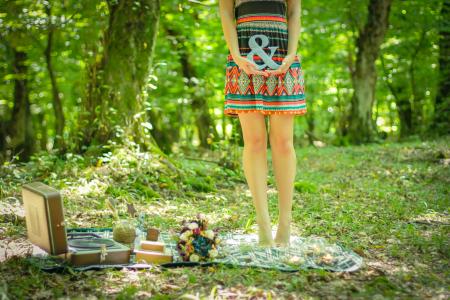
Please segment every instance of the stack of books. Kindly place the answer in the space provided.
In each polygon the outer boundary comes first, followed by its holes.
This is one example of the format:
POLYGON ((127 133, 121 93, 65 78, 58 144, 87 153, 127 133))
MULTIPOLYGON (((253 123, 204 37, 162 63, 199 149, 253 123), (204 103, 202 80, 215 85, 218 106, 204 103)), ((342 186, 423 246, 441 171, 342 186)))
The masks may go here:
POLYGON ((163 263, 168 263, 173 261, 173 255, 166 252, 165 245, 163 242, 155 241, 141 241, 140 245, 140 249, 134 250, 136 263, 142 262, 158 264, 163 263))

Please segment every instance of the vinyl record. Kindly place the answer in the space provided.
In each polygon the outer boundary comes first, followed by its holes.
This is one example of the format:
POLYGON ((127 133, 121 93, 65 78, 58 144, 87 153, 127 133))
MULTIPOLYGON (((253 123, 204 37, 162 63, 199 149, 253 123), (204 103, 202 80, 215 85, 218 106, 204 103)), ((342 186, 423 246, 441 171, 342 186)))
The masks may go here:
POLYGON ((112 247, 115 245, 114 241, 110 239, 96 238, 93 238, 89 239, 78 239, 68 240, 69 246, 76 248, 91 249, 96 249, 101 248, 102 245, 106 245, 107 248, 112 247))

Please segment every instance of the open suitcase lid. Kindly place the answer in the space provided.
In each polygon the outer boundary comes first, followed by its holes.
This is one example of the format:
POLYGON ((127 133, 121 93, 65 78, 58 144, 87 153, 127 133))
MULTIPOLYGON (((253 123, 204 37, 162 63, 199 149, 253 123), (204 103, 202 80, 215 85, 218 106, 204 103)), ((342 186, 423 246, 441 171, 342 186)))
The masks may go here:
POLYGON ((28 240, 45 250, 52 255, 57 255, 69 252, 68 251, 66 228, 64 221, 64 215, 62 199, 59 191, 41 182, 33 182, 23 186, 22 191, 23 200, 25 211, 28 240))
POLYGON ((107 239, 93 233, 85 233, 77 232, 67 233, 64 221, 63 202, 59 191, 40 182, 34 182, 23 186, 22 191, 23 200, 25 211, 28 239, 34 244, 45 250, 52 255, 62 255, 75 266, 101 264, 108 264, 129 263, 131 253, 130 248, 111 239, 107 239))

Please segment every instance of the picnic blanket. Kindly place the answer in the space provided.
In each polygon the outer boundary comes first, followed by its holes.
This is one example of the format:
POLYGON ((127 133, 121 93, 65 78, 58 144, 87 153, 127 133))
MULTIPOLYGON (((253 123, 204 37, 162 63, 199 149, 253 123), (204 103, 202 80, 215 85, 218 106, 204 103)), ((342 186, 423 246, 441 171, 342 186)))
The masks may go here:
MULTIPOLYGON (((277 269, 281 271, 295 272, 301 269, 323 269, 331 271, 345 271, 350 272, 358 270, 363 265, 363 259, 357 254, 351 250, 347 249, 340 245, 328 243, 325 238, 315 236, 306 238, 295 236, 291 236, 291 245, 288 247, 272 247, 270 248, 258 246, 258 239, 257 234, 242 234, 229 232, 227 233, 219 233, 219 237, 222 241, 219 250, 220 255, 212 261, 213 263, 247 267, 257 267, 271 269, 277 269)), ((173 249, 174 260, 182 261, 176 250, 176 242, 171 238, 170 234, 163 232, 160 236, 162 241, 170 248, 173 249)))
MULTIPOLYGON (((275 269, 286 272, 296 272, 303 269, 322 269, 337 272, 341 271, 350 272, 358 270, 363 264, 363 259, 353 251, 344 247, 338 243, 330 243, 324 238, 315 236, 307 237, 291 236, 290 247, 259 247, 257 234, 247 234, 228 232, 219 232, 220 243, 219 248, 219 256, 210 261, 190 262, 184 262, 176 249, 176 241, 170 232, 161 232, 158 240, 165 243, 167 252, 173 254, 173 262, 160 264, 161 267, 172 268, 170 267, 225 265, 245 267, 255 267, 269 269, 275 269)), ((48 256, 36 255, 27 259, 46 271, 59 271, 69 268, 76 271, 109 268, 123 268, 138 269, 155 267, 154 265, 136 262, 133 255, 130 264, 112 265, 92 265, 80 267, 70 267, 64 262, 48 256)), ((105 237, 111 237, 111 229, 107 228, 100 231, 93 229, 88 231, 100 233, 105 237)), ((78 229, 68 229, 73 232, 78 229)))

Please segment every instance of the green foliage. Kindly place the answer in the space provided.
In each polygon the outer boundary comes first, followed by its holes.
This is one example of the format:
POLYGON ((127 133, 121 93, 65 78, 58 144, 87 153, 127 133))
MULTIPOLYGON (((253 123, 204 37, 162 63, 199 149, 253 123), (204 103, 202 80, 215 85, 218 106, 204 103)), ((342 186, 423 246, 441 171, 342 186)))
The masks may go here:
POLYGON ((314 184, 310 182, 304 181, 298 181, 294 183, 294 187, 296 191, 303 193, 313 193, 317 192, 317 186, 314 184))
MULTIPOLYGON (((98 102, 93 108, 107 123, 116 124, 115 133, 129 140, 143 136, 153 135, 157 144, 167 153, 179 148, 198 148, 199 114, 193 105, 195 99, 206 101, 213 124, 210 147, 227 150, 227 154, 220 160, 223 166, 232 169, 237 167, 226 146, 228 142, 238 143, 238 120, 223 116, 224 68, 228 51, 223 35, 217 1, 189 1, 171 0, 161 2, 160 24, 149 74, 144 80, 139 98, 142 103, 140 111, 133 117, 137 120, 130 132, 129 124, 123 123, 119 114, 133 106, 134 101, 123 101, 123 107, 109 106, 105 112, 98 102), (184 78, 187 66, 192 77, 184 78)), ((0 75, 4 84, 0 86, 0 124, 6 124, 10 120, 14 102, 14 74, 11 67, 13 62, 12 48, 26 51, 29 68, 28 80, 32 116, 38 150, 46 151, 55 147, 55 118, 53 103, 52 86, 43 53, 50 28, 53 32, 52 62, 58 88, 61 95, 66 122, 63 139, 71 146, 74 140, 85 137, 84 127, 94 130, 102 124, 100 116, 78 129, 80 117, 87 113, 81 104, 85 99, 87 86, 96 87, 88 67, 100 62, 104 48, 102 35, 108 29, 111 6, 105 0, 50 2, 53 19, 49 22, 45 1, 7 1, 0 14, 1 43, 0 48, 0 75)), ((338 145, 349 145, 344 135, 352 92, 352 84, 349 72, 356 57, 355 41, 358 31, 367 20, 367 1, 340 0, 322 1, 313 0, 302 5, 301 33, 298 48, 305 74, 308 114, 296 120, 295 134, 301 144, 307 144, 305 137, 312 135, 315 139, 338 145)), ((385 138, 394 139, 400 135, 401 124, 398 99, 403 99, 413 107, 411 134, 426 135, 434 114, 434 102, 438 81, 438 47, 441 0, 416 1, 394 1, 390 18, 390 27, 377 64, 378 80, 373 118, 378 130, 385 138)), ((123 48, 112 56, 115 80, 127 81, 119 89, 134 84, 129 72, 143 73, 148 70, 132 70, 124 66, 125 58, 134 56, 123 48)), ((151 46, 137 37, 135 47, 151 46)), ((83 148, 79 151, 102 151, 101 144, 89 149, 83 148)), ((144 54, 141 66, 146 69, 148 55, 144 54)), ((135 1, 133 5, 138 5, 142 1, 135 1)))
POLYGON ((210 192, 215 191, 213 179, 209 176, 205 176, 207 177, 187 177, 184 181, 185 184, 189 186, 194 190, 200 192, 210 192))
MULTIPOLYGON (((350 71, 356 55, 355 40, 367 17, 367 0, 313 0, 302 3, 302 28, 298 48, 305 74, 308 114, 295 120, 296 146, 304 146, 317 140, 347 147, 299 148, 299 170, 295 183, 294 232, 300 235, 321 235, 350 247, 374 263, 355 275, 343 275, 311 271, 301 272, 295 276, 268 271, 223 268, 167 270, 154 269, 141 272, 104 271, 78 274, 46 274, 19 257, 0 264, 0 298, 6 294, 12 299, 21 299, 33 294, 35 298, 84 297, 88 296, 125 298, 142 297, 162 298, 198 293, 203 296, 241 292, 255 298, 275 290, 273 297, 287 298, 286 293, 301 294, 301 298, 334 298, 338 295, 351 298, 443 298, 448 276, 449 247, 448 242, 448 179, 449 139, 422 142, 433 119, 438 76, 440 0, 422 1, 394 1, 390 18, 390 27, 376 64, 378 77, 373 119, 379 132, 389 141, 399 138, 400 126, 398 99, 403 99, 412 106, 412 130, 402 143, 353 147, 343 135, 347 123, 352 87, 350 71)), ((63 137, 71 150, 75 139, 84 137, 79 120, 86 111, 81 104, 85 100, 86 87, 96 83, 88 67, 100 62, 104 51, 103 34, 108 27, 111 1, 40 1, 3 1, 0 15, 0 149, 14 108, 15 79, 26 78, 37 151, 26 164, 18 161, 19 153, 0 154, 0 205, 20 198, 20 185, 37 179, 62 190, 68 226, 111 227, 115 217, 107 205, 114 201, 118 218, 126 218, 126 204, 131 203, 148 216, 147 223, 165 230, 177 226, 180 219, 199 209, 212 217, 216 225, 228 230, 244 229, 247 233, 255 230, 254 212, 240 161, 242 139, 238 120, 222 116, 225 67, 228 50, 224 39, 216 0, 162 0, 160 25, 150 72, 139 95, 143 106, 137 114, 128 116, 142 121, 131 126, 118 117, 133 101, 124 101, 122 109, 93 107, 95 112, 103 112, 106 119, 117 125, 113 131, 126 142, 122 146, 114 143, 95 144, 79 149, 84 155, 55 150, 56 135, 52 85, 44 55, 50 29, 54 35, 51 57, 66 120, 63 137), (205 100, 213 123, 208 142, 213 154, 199 148, 199 112, 193 104, 195 99, 205 100), (14 49, 27 53, 28 74, 13 74, 14 49), (186 65, 186 57, 193 75, 184 79, 186 65), (52 6, 52 21, 45 12, 49 2, 52 6), (146 140, 134 140, 139 132, 146 140)), ((24 219, 2 209, 0 216, 0 242, 22 239, 26 234, 24 219)), ((120 83, 122 71, 128 74, 123 80, 128 84, 134 83, 123 66, 128 54, 113 57, 114 78, 120 83)), ((276 221, 277 206, 276 194, 269 194, 269 207, 276 221)), ((100 120, 96 118, 82 129, 97 129, 100 120)), ((268 184, 275 186, 273 175, 268 184)), ((137 47, 145 47, 141 39, 137 47)))
POLYGON ((55 137, 55 122, 52 99, 52 88, 45 59, 43 54, 46 46, 48 33, 50 26, 54 33, 52 52, 52 61, 58 87, 62 98, 67 121, 64 133, 64 140, 68 138, 75 126, 80 109, 79 104, 83 96, 85 80, 84 75, 86 62, 95 58, 95 54, 100 30, 105 24, 105 6, 100 5, 101 1, 77 1, 51 2, 54 19, 50 25, 45 9, 46 1, 37 1, 21 0, 19 1, 8 1, 0 8, 0 30, 1 34, 0 51, 0 77, 3 81, 0 87, 0 123, 10 120, 13 104, 14 76, 12 72, 13 48, 19 48, 26 51, 30 73, 25 75, 29 79, 28 87, 37 145, 42 150, 47 151, 47 145, 52 145, 55 137))
MULTIPOLYGON (((292 274, 265 270, 219 266, 204 268, 151 269, 139 272, 110 270, 75 273, 69 271, 61 274, 43 272, 23 258, 13 258, 0 264, 0 293, 6 293, 9 298, 25 298, 29 295, 51 298, 63 295, 67 297, 128 298, 148 296, 177 298, 184 294, 223 295, 237 288, 242 294, 253 295, 272 292, 272 298, 288 298, 292 294, 300 295, 304 298, 318 297, 333 298, 340 293, 352 298, 414 298, 439 297, 448 283, 446 264, 449 258, 448 197, 449 192, 448 151, 449 137, 439 140, 417 141, 342 147, 309 147, 297 149, 298 167, 294 197, 292 233, 301 236, 318 235, 352 249, 361 255, 369 264, 357 272, 344 275, 314 270, 307 270, 292 274)), ((160 157, 141 152, 137 147, 110 147, 110 152, 99 157, 82 158, 76 155, 59 156, 42 154, 26 164, 11 162, 0 169, 6 180, 0 182, 2 197, 18 197, 21 184, 35 177, 63 190, 66 220, 69 227, 112 227, 114 218, 107 204, 114 201, 120 219, 128 219, 127 204, 134 204, 137 211, 145 213, 145 224, 163 230, 175 229, 195 211, 202 211, 212 221, 211 227, 220 227, 225 230, 255 233, 257 228, 252 201, 242 173, 234 173, 235 179, 214 164, 200 160, 171 158, 178 171, 172 170, 160 157), (170 177, 177 189, 169 190, 156 179, 161 174, 170 177), (162 197, 149 198, 147 189, 140 189, 141 184, 155 191, 162 197), (195 183, 186 186, 186 181, 195 183), (53 172, 47 171, 53 166, 53 172)), ((13 218, 14 212, 6 214, 4 209, 0 214, 0 239, 26 252, 29 246, 22 241, 26 234, 24 218, 13 218)), ((268 200, 272 223, 276 226, 278 203, 277 193, 268 193, 268 200)), ((15 203, 13 198, 0 202, 15 203)))
MULTIPOLYGON (((136 182, 132 184, 132 186, 136 191, 139 194, 141 194, 148 199, 155 198, 160 198, 161 196, 159 193, 147 185, 144 184, 139 182, 136 182)), ((172 187, 174 186, 173 184, 172 187)))

